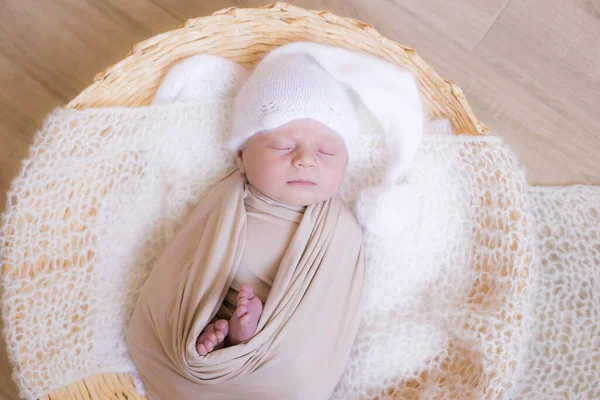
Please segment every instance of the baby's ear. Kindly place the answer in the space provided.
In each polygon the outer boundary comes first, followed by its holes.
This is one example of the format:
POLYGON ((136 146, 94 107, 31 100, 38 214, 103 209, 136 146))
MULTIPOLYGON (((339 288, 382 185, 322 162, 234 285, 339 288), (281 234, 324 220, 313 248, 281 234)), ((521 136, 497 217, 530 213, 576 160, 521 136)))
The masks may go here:
POLYGON ((237 150, 236 159, 237 164, 239 169, 242 174, 244 174, 247 172, 246 171, 243 158, 243 151, 244 150, 241 149, 237 150))

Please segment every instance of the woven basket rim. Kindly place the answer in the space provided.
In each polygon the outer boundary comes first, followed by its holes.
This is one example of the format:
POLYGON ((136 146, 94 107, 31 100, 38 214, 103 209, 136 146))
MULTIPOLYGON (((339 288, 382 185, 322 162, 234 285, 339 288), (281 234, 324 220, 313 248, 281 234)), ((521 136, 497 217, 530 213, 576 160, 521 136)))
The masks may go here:
POLYGON ((334 21, 338 24, 342 23, 349 27, 361 30, 376 39, 380 44, 393 52, 400 49, 408 55, 413 63, 429 73, 443 81, 447 88, 447 93, 451 95, 460 105, 479 135, 485 135, 489 133, 489 128, 478 119, 460 87, 454 82, 441 76, 419 56, 415 49, 388 38, 379 33, 372 25, 360 20, 349 17, 341 17, 327 10, 316 10, 306 9, 284 2, 279 1, 258 7, 250 8, 244 8, 233 6, 216 11, 210 15, 187 19, 179 28, 163 32, 135 44, 124 58, 95 75, 91 84, 81 92, 66 105, 67 108, 86 108, 85 101, 95 90, 99 89, 102 85, 111 75, 119 72, 123 66, 131 62, 146 52, 152 50, 155 46, 160 45, 161 40, 171 35, 185 32, 188 29, 201 25, 205 26, 215 21, 234 23, 244 22, 256 19, 255 11, 260 10, 264 11, 262 17, 269 18, 269 12, 275 11, 279 12, 286 11, 298 15, 304 15, 328 21, 334 21))

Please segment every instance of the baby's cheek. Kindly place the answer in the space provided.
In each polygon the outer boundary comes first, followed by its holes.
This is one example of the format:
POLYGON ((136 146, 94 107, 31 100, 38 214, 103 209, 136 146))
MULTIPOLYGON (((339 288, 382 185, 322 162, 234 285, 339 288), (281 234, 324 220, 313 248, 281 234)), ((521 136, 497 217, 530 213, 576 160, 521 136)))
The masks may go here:
POLYGON ((346 172, 346 168, 345 164, 341 164, 336 166, 332 175, 332 185, 339 187, 342 183, 346 172))
POLYGON ((279 175, 281 176, 286 174, 289 173, 289 167, 290 163, 283 160, 273 160, 269 165, 269 167, 273 172, 275 175, 279 175))
POLYGON ((268 162, 263 167, 263 173, 266 180, 273 184, 279 181, 284 178, 286 174, 286 170, 283 165, 279 162, 268 162))
POLYGON ((323 192, 322 194, 324 198, 329 198, 335 195, 339 188, 339 176, 330 174, 322 180, 323 192))

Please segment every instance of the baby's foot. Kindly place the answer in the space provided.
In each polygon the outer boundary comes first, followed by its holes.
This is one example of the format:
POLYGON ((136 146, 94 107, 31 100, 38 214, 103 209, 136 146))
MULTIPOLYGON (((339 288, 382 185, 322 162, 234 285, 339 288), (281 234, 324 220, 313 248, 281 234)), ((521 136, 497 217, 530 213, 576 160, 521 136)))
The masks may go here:
POLYGON ((221 319, 206 326, 196 342, 196 348, 199 355, 204 356, 213 351, 224 347, 224 340, 229 332, 229 324, 227 320, 221 319))
POLYGON ((229 334, 228 339, 231 344, 235 345, 250 339, 254 334, 256 330, 259 318, 262 312, 262 303, 258 297, 254 295, 252 287, 247 284, 243 284, 240 289, 237 299, 237 308, 229 322, 229 334))

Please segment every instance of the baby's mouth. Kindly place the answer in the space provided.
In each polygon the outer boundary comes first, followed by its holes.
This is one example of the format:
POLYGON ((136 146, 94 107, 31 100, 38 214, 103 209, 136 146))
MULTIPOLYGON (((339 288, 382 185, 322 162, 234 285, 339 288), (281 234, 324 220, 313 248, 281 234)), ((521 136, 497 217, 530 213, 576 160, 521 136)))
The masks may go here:
POLYGON ((290 185, 297 186, 302 186, 307 187, 316 186, 316 183, 308 180, 294 180, 286 182, 290 185))

